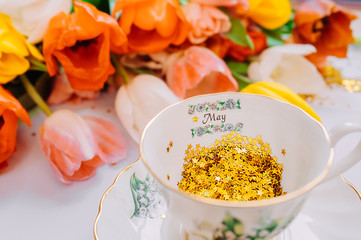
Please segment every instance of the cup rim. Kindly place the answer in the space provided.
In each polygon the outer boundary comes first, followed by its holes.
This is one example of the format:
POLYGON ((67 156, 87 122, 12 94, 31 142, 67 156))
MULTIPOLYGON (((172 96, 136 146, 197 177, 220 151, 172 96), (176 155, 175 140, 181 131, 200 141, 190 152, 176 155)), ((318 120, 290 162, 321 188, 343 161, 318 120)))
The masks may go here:
POLYGON ((262 207, 274 205, 300 197, 311 190, 322 182, 326 177, 332 166, 334 158, 334 147, 331 143, 330 138, 323 124, 314 118, 302 109, 296 105, 260 94, 254 94, 238 92, 222 92, 220 93, 216 93, 199 95, 182 100, 168 106, 161 111, 150 121, 148 123, 144 129, 140 141, 139 148, 142 161, 148 170, 157 181, 169 190, 183 197, 188 198, 200 203, 223 207, 239 208, 244 207, 262 207), (232 201, 208 198, 186 192, 177 188, 162 180, 152 169, 148 164, 144 156, 143 149, 143 140, 147 130, 157 118, 170 108, 184 103, 190 100, 209 96, 220 95, 226 95, 224 94, 241 95, 246 95, 258 98, 264 98, 283 104, 288 105, 297 110, 302 112, 319 126, 323 132, 326 139, 330 147, 329 156, 325 169, 315 178, 304 186, 284 195, 266 199, 245 201, 232 201))

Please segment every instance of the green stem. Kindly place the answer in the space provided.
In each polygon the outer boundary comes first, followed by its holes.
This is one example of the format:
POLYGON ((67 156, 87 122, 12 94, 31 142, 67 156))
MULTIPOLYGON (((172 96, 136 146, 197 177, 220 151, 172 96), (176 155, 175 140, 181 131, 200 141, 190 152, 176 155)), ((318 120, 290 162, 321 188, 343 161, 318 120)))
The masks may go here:
POLYGON ((22 83, 27 92, 32 99, 46 115, 50 116, 52 113, 50 109, 43 99, 39 94, 37 91, 26 76, 25 75, 21 75, 19 76, 22 83))
POLYGON ((117 74, 121 76, 124 80, 127 85, 130 81, 129 75, 127 73, 124 67, 120 64, 119 64, 118 60, 117 60, 115 55, 112 52, 111 55, 111 59, 112 63, 115 68, 117 74))
POLYGON ((47 68, 45 64, 43 62, 39 61, 38 60, 31 57, 30 56, 29 61, 31 65, 30 66, 30 70, 34 70, 39 71, 47 72, 47 68))

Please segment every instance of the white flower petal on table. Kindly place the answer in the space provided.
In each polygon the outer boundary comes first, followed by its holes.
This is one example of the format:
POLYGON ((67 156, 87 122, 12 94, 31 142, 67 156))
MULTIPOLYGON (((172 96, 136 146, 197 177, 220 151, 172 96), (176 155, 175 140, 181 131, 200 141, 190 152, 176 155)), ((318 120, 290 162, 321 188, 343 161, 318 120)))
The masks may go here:
POLYGON ((326 90, 327 86, 323 78, 314 65, 303 56, 317 51, 314 46, 307 44, 285 44, 285 45, 273 47, 265 50, 260 56, 259 60, 250 64, 248 71, 249 79, 254 82, 265 81, 272 81, 280 83, 290 88, 298 94, 318 94, 326 90))
POLYGON ((116 113, 121 122, 132 138, 138 143, 139 143, 141 135, 145 127, 153 117, 166 107, 179 101, 179 100, 164 82, 164 81, 154 76, 145 74, 141 74, 132 79, 130 83, 124 85, 119 89, 115 99, 115 107, 116 113))

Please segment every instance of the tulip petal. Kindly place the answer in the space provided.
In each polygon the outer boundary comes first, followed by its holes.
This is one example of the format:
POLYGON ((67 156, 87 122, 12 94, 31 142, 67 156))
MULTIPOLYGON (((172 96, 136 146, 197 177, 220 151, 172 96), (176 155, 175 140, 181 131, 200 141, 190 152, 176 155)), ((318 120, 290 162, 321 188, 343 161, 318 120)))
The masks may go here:
POLYGON ((318 94, 326 90, 327 86, 323 78, 312 63, 306 59, 303 55, 309 54, 317 50, 311 45, 291 44, 284 45, 270 48, 264 51, 261 55, 258 62, 251 63, 248 69, 248 74, 251 80, 255 82, 266 81, 272 81, 280 83, 290 88, 298 94, 318 94))
POLYGON ((98 167, 102 166, 104 163, 101 159, 100 157, 96 156, 93 159, 85 161, 82 162, 81 165, 80 169, 73 174, 75 175, 69 176, 66 177, 70 180, 76 180, 81 181, 89 179, 90 177, 94 175, 98 167))
POLYGON ((53 87, 53 88, 47 100, 48 105, 49 104, 59 104, 68 101, 75 103, 82 101, 82 99, 95 99, 99 96, 99 91, 74 90, 71 86, 68 80, 63 68, 61 68, 56 76, 54 80, 53 87))
POLYGON ((43 51, 49 74, 53 76, 57 73, 58 69, 56 60, 58 60, 65 70, 72 88, 78 90, 98 90, 103 88, 105 82, 109 76, 114 73, 114 69, 110 61, 110 52, 114 52, 118 53, 123 51, 123 46, 126 41, 126 37, 119 26, 116 20, 109 15, 96 9, 92 4, 75 0, 74 4, 76 11, 68 15, 64 13, 60 13, 52 18, 49 24, 49 27, 44 37, 43 46, 43 51))
POLYGON ((2 84, 4 84, 12 80, 18 75, 20 75, 24 73, 28 70, 30 66, 29 62, 25 58, 18 55, 13 54, 9 54, 3 53, 1 59, 0 64, 0 77, 1 75, 0 82, 2 84))
POLYGON ((26 1, 0 1, 0 8, 4 14, 5 13, 9 15, 14 26, 19 32, 27 37, 27 42, 32 43, 37 43, 42 40, 50 19, 58 13, 62 11, 66 13, 70 12, 72 4, 72 0, 50 0, 44 1, 34 0, 26 1))
POLYGON ((72 159, 79 161, 90 159, 99 154, 100 150, 96 142, 96 138, 87 124, 84 119, 77 114, 71 111, 64 109, 62 109, 55 112, 47 118, 44 122, 44 131, 42 137, 44 140, 49 142, 57 148, 60 149, 72 159))
POLYGON ((157 0, 149 0, 145 1, 137 0, 123 0, 116 2, 113 13, 114 18, 117 13, 121 11, 121 14, 118 21, 120 26, 127 35, 128 41, 122 53, 132 53, 136 52, 151 53, 158 52, 166 48, 171 44, 178 45, 182 44, 185 40, 188 34, 189 27, 183 12, 179 3, 177 0, 165 0, 161 1, 157 0), (144 41, 145 38, 148 41, 144 41))
POLYGON ((250 4, 249 11, 246 15, 250 17, 256 23, 267 29, 276 29, 282 26, 289 21, 291 16, 292 10, 291 5, 289 0, 260 0, 256 1, 249 1, 250 4))
POLYGON ((115 100, 115 107, 116 113, 118 117, 130 136, 138 143, 139 143, 140 136, 141 132, 134 123, 133 106, 125 86, 124 85, 119 88, 115 100))
POLYGON ((91 129, 93 133, 96 137, 99 147, 103 154, 104 158, 103 160, 105 164, 112 164, 118 162, 126 157, 126 144, 125 140, 122 135, 122 134, 114 124, 108 121, 99 118, 88 116, 83 117, 91 129))
POLYGON ((71 176, 80 168, 81 164, 81 160, 74 158, 73 158, 65 153, 61 150, 57 148, 52 144, 45 140, 43 140, 44 147, 48 147, 46 148, 49 149, 49 156, 52 156, 47 159, 51 160, 60 171, 60 172, 64 174, 64 175, 71 176))
POLYGON ((346 57, 348 45, 354 42, 352 31, 350 27, 351 22, 358 17, 353 13, 337 4, 333 1, 323 0, 317 0, 313 1, 305 1, 296 10, 294 19, 295 25, 293 32, 293 42, 306 44, 307 43, 312 44, 317 48, 317 52, 310 55, 308 59, 321 69, 326 63, 326 57, 331 55, 338 57, 346 57))
POLYGON ((70 184, 72 182, 66 178, 53 162, 48 159, 49 166, 50 166, 52 170, 58 178, 59 179, 64 183, 66 184, 70 184))
POLYGON ((191 43, 196 44, 203 42, 213 35, 226 32, 231 29, 231 23, 229 18, 227 15, 217 8, 212 6, 202 5, 195 3, 190 3, 182 7, 187 19, 191 23, 192 29, 188 35, 188 39, 191 43))
POLYGON ((208 49, 203 47, 193 46, 185 50, 183 54, 179 53, 174 54, 169 61, 169 65, 166 70, 167 79, 167 83, 171 90, 180 98, 185 98, 200 94, 228 91, 234 91, 238 90, 238 83, 233 77, 228 67, 225 62, 208 49))
POLYGON ((50 166, 59 179, 65 183, 69 183, 74 180, 85 180, 95 174, 97 168, 107 163, 112 164, 125 157, 126 149, 125 141, 120 132, 113 123, 94 117, 89 116, 82 117, 74 112, 64 109, 55 112, 47 118, 39 129, 39 139, 43 150, 50 166))
POLYGON ((0 113, 1 115, 5 108, 15 113, 18 118, 19 118, 29 126, 31 126, 31 120, 27 112, 23 107, 19 101, 6 90, 1 86, 0 87, 0 113))
POLYGON ((118 91, 115 101, 115 109, 118 117, 125 128, 132 138, 139 144, 140 137, 145 127, 150 120, 163 109, 168 106, 179 101, 179 100, 166 85, 163 80, 151 75, 141 74, 135 77, 130 83, 125 86, 122 86, 118 91))
POLYGON ((18 121, 17 117, 14 112, 7 110, 1 110, 0 114, 1 118, 0 137, 0 164, 4 163, 15 151, 16 149, 16 136, 18 121))

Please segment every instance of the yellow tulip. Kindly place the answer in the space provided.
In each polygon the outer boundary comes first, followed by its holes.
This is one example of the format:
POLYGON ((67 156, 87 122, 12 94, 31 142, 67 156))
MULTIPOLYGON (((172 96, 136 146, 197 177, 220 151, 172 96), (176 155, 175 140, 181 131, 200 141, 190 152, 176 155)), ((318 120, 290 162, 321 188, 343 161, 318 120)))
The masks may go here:
POLYGON ((321 120, 317 114, 308 104, 308 103, 297 94, 290 89, 281 84, 274 82, 260 81, 262 82, 253 83, 248 85, 240 91, 244 93, 258 94, 274 98, 278 100, 286 102, 294 105, 302 109, 312 117, 321 122, 321 120))
POLYGON ((272 29, 270 30, 276 29, 282 26, 289 21, 292 11, 291 5, 289 0, 249 0, 249 6, 246 10, 243 5, 238 5, 236 9, 237 13, 241 15, 249 18, 261 26, 267 29, 272 29))
POLYGON ((14 79, 18 75, 25 73, 29 68, 30 64, 27 57, 31 56, 40 61, 42 61, 43 57, 37 48, 27 42, 24 36, 19 33, 13 26, 10 19, 7 15, 0 13, 0 84, 4 84, 14 79))

